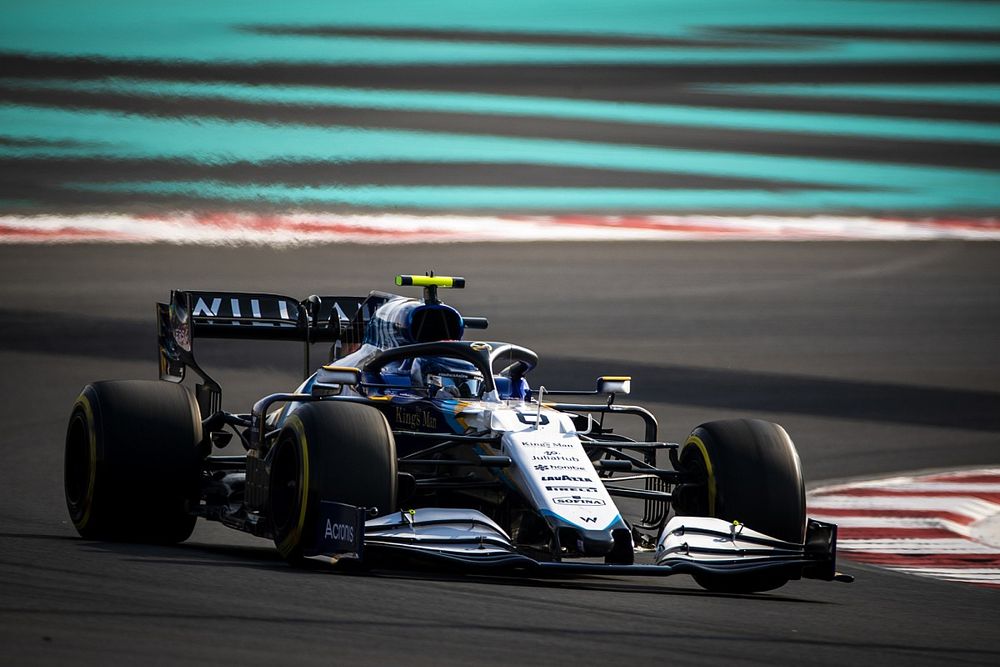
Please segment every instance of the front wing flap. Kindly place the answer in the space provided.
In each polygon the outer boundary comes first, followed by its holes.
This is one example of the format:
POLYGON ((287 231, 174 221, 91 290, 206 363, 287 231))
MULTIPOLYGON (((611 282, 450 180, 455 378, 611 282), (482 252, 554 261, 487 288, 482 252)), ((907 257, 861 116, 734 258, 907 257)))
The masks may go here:
POLYGON ((509 536, 493 521, 476 510, 426 508, 399 512, 370 520, 365 524, 365 542, 369 552, 412 557, 453 562, 475 567, 503 568, 532 566, 535 561, 517 552, 509 536))
POLYGON ((786 568, 791 571, 795 578, 802 577, 828 580, 841 579, 846 581, 847 577, 836 573, 836 525, 810 519, 807 523, 805 543, 801 544, 776 539, 735 522, 730 523, 716 518, 675 516, 665 526, 658 541, 655 558, 657 566, 671 568, 677 572, 734 573, 786 568))
MULTIPOLYGON (((470 509, 425 508, 399 512, 369 520, 364 524, 363 545, 365 555, 377 557, 382 561, 413 559, 458 565, 471 569, 507 570, 535 574, 551 573, 656 575, 689 574, 736 574, 786 569, 791 577, 849 581, 850 577, 835 572, 836 525, 809 520, 804 544, 791 543, 773 538, 738 524, 706 517, 673 517, 663 529, 655 554, 654 564, 617 565, 594 561, 539 561, 520 553, 502 528, 482 513, 470 509)), ((360 556, 363 544, 357 543, 352 550, 360 556)), ((338 554, 329 553, 324 555, 337 558, 338 554)))

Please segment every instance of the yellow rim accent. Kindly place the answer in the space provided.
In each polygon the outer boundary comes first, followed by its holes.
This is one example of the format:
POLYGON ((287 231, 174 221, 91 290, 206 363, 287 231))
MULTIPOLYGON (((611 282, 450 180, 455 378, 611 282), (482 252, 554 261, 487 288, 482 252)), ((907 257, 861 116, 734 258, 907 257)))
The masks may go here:
POLYGON ((82 393, 78 398, 76 403, 83 409, 86 418, 89 443, 89 476, 87 488, 83 501, 84 507, 83 517, 78 522, 74 520, 74 525, 80 530, 85 529, 90 519, 93 500, 93 495, 96 483, 97 448, 96 437, 96 424, 94 418, 93 411, 88 398, 82 393))
POLYGON ((606 381, 629 381, 632 379, 631 376, 602 376, 599 380, 606 381))
POLYGON ((709 515, 715 517, 716 493, 716 482, 713 467, 706 447, 703 441, 698 437, 691 434, 685 443, 685 447, 692 445, 696 446, 700 451, 705 463, 708 480, 708 485, 709 515))
POLYGON ((300 512, 296 526, 292 529, 278 547, 283 556, 287 556, 301 540, 301 536, 304 529, 307 507, 309 471, 308 446, 303 424, 297 416, 293 415, 287 420, 287 425, 295 431, 299 438, 302 464, 299 471, 299 498, 300 512))
POLYGON ((356 372, 361 373, 360 369, 356 367, 339 366, 332 364, 328 364, 321 367, 325 370, 334 371, 343 371, 356 372))

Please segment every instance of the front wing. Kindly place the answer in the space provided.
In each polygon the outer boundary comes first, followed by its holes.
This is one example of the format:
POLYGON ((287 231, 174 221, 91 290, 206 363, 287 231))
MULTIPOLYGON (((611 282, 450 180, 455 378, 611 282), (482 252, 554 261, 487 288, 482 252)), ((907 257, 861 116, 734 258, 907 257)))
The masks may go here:
MULTIPOLYGON (((690 574, 742 574, 778 570, 786 571, 791 577, 847 581, 851 578, 836 572, 836 525, 809 519, 805 543, 799 544, 778 540, 743 526, 712 518, 675 516, 669 520, 661 533, 655 554, 655 564, 617 565, 591 561, 540 561, 518 552, 508 535, 493 521, 478 511, 466 509, 425 508, 400 512, 369 520, 358 526, 357 535, 362 536, 365 559, 372 558, 384 562, 412 560, 454 565, 470 570, 519 571, 528 574, 554 573, 655 575, 690 574)), ((345 557, 361 558, 362 550, 360 540, 351 546, 318 543, 315 557, 336 560, 345 557)))

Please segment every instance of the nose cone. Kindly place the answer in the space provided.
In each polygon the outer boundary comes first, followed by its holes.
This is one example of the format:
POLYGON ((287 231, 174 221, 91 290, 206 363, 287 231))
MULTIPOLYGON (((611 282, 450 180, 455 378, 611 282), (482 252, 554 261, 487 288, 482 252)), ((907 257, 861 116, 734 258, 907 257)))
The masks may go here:
POLYGON ((567 556, 600 557, 606 556, 611 553, 615 545, 615 540, 612 530, 589 530, 568 526, 564 526, 557 529, 557 533, 560 551, 567 556))
POLYGON ((583 555, 590 556, 606 556, 613 550, 615 542, 614 537, 611 530, 600 531, 596 530, 579 530, 583 544, 583 555))

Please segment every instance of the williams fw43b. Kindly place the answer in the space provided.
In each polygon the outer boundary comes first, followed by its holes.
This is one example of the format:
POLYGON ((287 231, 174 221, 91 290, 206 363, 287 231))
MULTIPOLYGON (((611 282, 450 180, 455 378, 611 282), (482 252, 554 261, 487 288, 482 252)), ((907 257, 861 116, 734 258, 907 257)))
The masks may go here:
POLYGON ((660 442, 655 417, 645 409, 615 401, 631 390, 629 377, 599 377, 595 390, 555 391, 528 384, 539 357, 527 348, 505 342, 464 340, 466 330, 488 328, 486 318, 464 316, 438 299, 439 288, 464 288, 464 278, 398 275, 395 285, 423 287, 422 299, 375 291, 365 296, 312 296, 302 301, 275 294, 174 290, 167 304, 157 304, 160 381, 102 381, 86 386, 72 407, 65 447, 65 497, 75 527, 83 538, 174 543, 188 539, 198 517, 273 540, 283 557, 295 565, 315 561, 369 565, 423 562, 476 571, 502 571, 536 577, 551 572, 658 575, 687 574, 711 591, 754 592, 775 589, 794 579, 851 580, 835 570, 836 526, 807 518, 799 458, 787 433, 779 425, 757 420, 714 421, 698 426, 682 444, 660 442), (223 411, 221 387, 195 360, 195 341, 207 338, 300 341, 305 345, 305 380, 293 392, 264 394, 245 414, 223 411), (313 344, 330 344, 329 362, 314 370, 308 358, 313 344), (642 439, 626 437, 605 424, 633 420, 642 439), (246 452, 240 455, 212 454, 236 436, 246 452))

